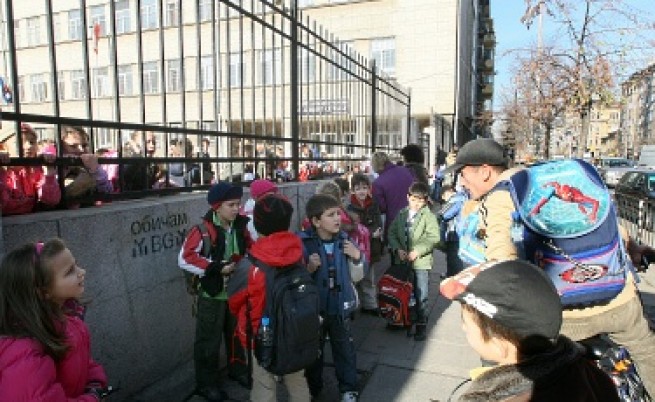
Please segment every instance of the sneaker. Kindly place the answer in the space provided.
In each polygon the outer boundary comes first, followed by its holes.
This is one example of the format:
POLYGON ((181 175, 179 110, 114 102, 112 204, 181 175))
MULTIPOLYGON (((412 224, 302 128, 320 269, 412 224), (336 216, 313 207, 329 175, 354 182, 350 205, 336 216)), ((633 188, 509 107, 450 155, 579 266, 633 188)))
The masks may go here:
POLYGON ((425 341, 427 336, 426 325, 424 324, 417 324, 416 327, 416 331, 414 335, 414 340, 417 341, 425 341))
POLYGON ((342 394, 341 402, 357 402, 358 400, 358 394, 357 392, 349 391, 351 392, 346 392, 342 394))

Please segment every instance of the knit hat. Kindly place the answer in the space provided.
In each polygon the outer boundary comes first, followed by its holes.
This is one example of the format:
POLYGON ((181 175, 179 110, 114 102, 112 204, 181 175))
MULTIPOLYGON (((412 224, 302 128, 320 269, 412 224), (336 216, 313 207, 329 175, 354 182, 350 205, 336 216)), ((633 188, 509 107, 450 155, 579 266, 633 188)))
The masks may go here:
POLYGON ((256 201, 253 213, 253 223, 255 228, 258 233, 265 236, 274 233, 288 230, 289 228, 294 209, 289 201, 284 195, 278 194, 267 194, 256 201))
POLYGON ((207 197, 208 204, 214 209, 218 207, 224 201, 236 199, 241 199, 243 192, 242 187, 236 186, 226 182, 219 182, 211 187, 208 192, 207 197))
POLYGON ((474 308, 481 313, 505 327, 524 337, 539 336, 552 339, 558 336, 562 322, 562 308, 559 296, 552 282, 543 270, 532 264, 521 260, 492 262, 475 265, 442 282, 440 286, 440 293, 450 300, 457 300, 474 308))
POLYGON ((252 198, 256 200, 268 193, 278 193, 278 188, 275 183, 268 180, 262 179, 258 179, 253 181, 250 185, 250 191, 252 198))
POLYGON ((454 164, 446 168, 445 173, 457 172, 466 166, 480 166, 484 165, 497 166, 507 166, 508 160, 506 153, 502 145, 490 138, 483 138, 470 141, 463 145, 457 154, 456 159, 454 164))

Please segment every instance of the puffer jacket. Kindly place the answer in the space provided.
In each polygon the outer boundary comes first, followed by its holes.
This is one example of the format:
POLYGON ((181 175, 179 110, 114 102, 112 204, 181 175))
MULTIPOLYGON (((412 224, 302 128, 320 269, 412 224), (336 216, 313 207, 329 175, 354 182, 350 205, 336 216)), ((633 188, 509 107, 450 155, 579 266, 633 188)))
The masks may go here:
POLYGON ((16 338, 10 337, 0 338, 0 401, 43 402, 69 402, 73 401, 86 402, 94 402, 98 400, 93 394, 84 394, 86 386, 106 387, 107 379, 103 368, 91 358, 90 347, 90 338, 88 329, 82 320, 75 316, 66 316, 66 321, 62 324, 70 348, 63 360, 56 362, 46 353, 39 342, 30 338, 16 338))
POLYGON ((474 379, 471 385, 459 399, 460 402, 491 402, 495 401, 516 402, 618 402, 619 398, 616 390, 609 377, 584 357, 582 349, 568 338, 561 336, 552 351, 534 356, 518 364, 498 366, 490 369, 474 379))

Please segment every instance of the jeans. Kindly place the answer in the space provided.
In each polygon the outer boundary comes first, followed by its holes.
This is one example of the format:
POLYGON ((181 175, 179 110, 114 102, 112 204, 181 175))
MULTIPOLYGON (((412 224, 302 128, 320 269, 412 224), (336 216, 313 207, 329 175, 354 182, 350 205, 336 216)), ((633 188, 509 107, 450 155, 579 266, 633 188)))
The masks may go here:
POLYGON ((226 301, 199 296, 198 301, 196 330, 194 346, 194 360, 197 388, 212 387, 218 387, 220 372, 219 358, 220 352, 220 347, 224 337, 226 348, 226 353, 228 360, 228 373, 233 376, 240 377, 249 374, 246 353, 239 340, 233 337, 237 319, 229 312, 226 301))
POLYGON ((429 270, 421 269, 414 269, 414 295, 416 302, 416 314, 417 318, 416 323, 421 324, 427 323, 428 314, 427 310, 429 291, 429 270))
POLYGON ((340 393, 353 391, 357 391, 356 353, 351 330, 351 322, 350 318, 344 319, 339 315, 329 315, 324 318, 322 326, 323 334, 321 341, 321 352, 320 356, 312 365, 305 370, 305 375, 312 395, 317 396, 321 391, 323 387, 323 380, 322 376, 324 361, 324 355, 325 335, 329 335, 329 339, 333 355, 333 359, 340 393))
POLYGON ((649 327, 649 323, 645 317, 642 304, 636 291, 629 301, 610 310, 597 314, 584 317, 570 318, 565 313, 561 333, 574 340, 582 340, 598 334, 606 333, 615 342, 626 347, 629 351, 646 388, 650 395, 655 395, 655 334, 649 327))

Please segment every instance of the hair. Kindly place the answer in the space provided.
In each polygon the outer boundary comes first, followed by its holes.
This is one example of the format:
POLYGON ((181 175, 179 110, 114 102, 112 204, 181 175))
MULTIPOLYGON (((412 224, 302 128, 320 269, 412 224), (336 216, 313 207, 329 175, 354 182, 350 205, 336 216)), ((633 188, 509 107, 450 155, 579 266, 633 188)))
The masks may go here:
POLYGON ((430 189, 428 185, 423 182, 417 181, 413 183, 409 187, 408 191, 408 195, 413 196, 420 197, 425 199, 429 199, 430 189))
POLYGON ((318 193, 311 197, 307 202, 305 210, 307 219, 311 222, 312 218, 320 219, 324 212, 331 208, 338 208, 341 206, 339 200, 330 195, 318 193))
POLYGON ((378 172, 383 170, 385 166, 390 160, 387 154, 383 152, 376 152, 372 155, 371 160, 371 166, 375 172, 378 172))
POLYGON ((351 180, 351 187, 354 189, 355 186, 360 185, 366 185, 370 187, 371 186, 371 182, 368 176, 364 174, 360 173, 357 173, 352 175, 351 180))
POLYGON ((340 188, 342 194, 346 194, 350 192, 350 184, 348 180, 344 178, 340 177, 338 177, 333 180, 340 188))
POLYGON ((407 163, 411 163, 424 164, 425 160, 423 149, 417 144, 409 144, 401 149, 400 153, 403 157, 404 161, 407 163))
POLYGON ((3 258, 0 267, 0 335, 21 338, 33 338, 42 344, 46 353, 57 361, 63 358, 69 348, 64 333, 57 329, 57 321, 62 319, 63 313, 61 308, 55 303, 48 300, 45 296, 48 289, 52 286, 53 274, 50 264, 51 259, 66 249, 65 243, 60 238, 53 238, 44 244, 43 248, 39 251, 40 246, 33 243, 26 244, 11 251, 3 258))
POLYGON ((341 187, 334 181, 330 181, 325 183, 317 188, 316 194, 321 194, 330 196, 335 198, 339 203, 343 195, 341 187))

